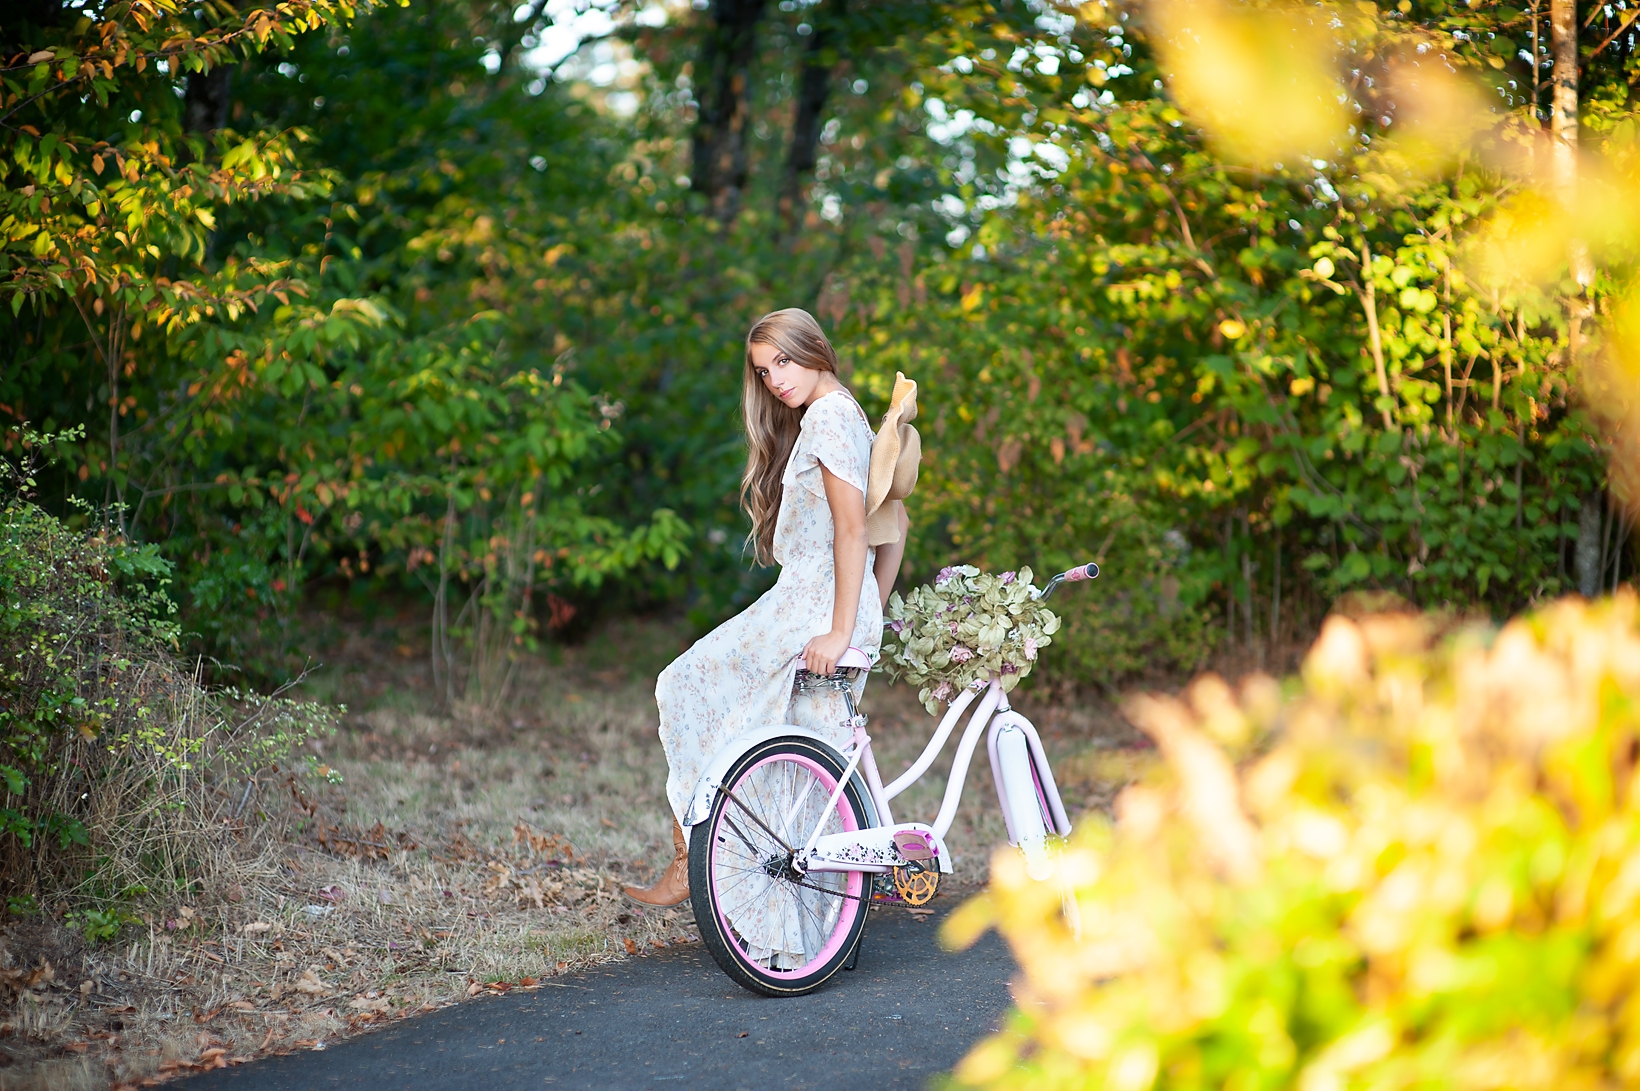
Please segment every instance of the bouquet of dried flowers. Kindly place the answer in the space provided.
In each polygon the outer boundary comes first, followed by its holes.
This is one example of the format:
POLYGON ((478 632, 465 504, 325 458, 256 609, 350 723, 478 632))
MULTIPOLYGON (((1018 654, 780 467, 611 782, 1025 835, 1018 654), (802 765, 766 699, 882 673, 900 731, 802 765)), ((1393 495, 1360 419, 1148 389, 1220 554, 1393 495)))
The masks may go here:
POLYGON ((932 585, 917 586, 903 598, 896 592, 889 600, 879 666, 894 680, 904 679, 919 687, 919 698, 931 715, 972 683, 998 676, 1007 692, 1031 671, 1039 653, 1059 628, 1060 618, 1039 601, 1041 593, 1032 583, 1033 572, 1027 567, 993 576, 967 564, 943 569, 932 585))

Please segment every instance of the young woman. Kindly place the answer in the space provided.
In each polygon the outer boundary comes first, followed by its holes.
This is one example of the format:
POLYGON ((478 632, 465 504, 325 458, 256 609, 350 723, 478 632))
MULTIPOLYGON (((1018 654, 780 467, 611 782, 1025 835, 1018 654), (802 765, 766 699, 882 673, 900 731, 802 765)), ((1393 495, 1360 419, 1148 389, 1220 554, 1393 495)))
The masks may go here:
POLYGON ((679 820, 706 765, 722 746, 767 723, 791 723, 818 731, 841 747, 849 737, 842 694, 830 691, 793 697, 794 676, 799 664, 816 673, 830 673, 851 644, 875 658, 880 645, 883 608, 898 571, 910 525, 901 508, 899 541, 874 549, 867 546, 865 497, 873 436, 863 411, 838 376, 836 355, 813 316, 796 308, 769 313, 753 325, 746 339, 743 409, 750 453, 740 495, 753 524, 749 540, 760 563, 781 566, 776 585, 742 613, 699 640, 660 675, 657 686, 661 740, 669 766, 666 794, 674 814, 674 859, 652 888, 625 888, 629 897, 649 906, 674 906, 689 897, 686 841, 679 820))

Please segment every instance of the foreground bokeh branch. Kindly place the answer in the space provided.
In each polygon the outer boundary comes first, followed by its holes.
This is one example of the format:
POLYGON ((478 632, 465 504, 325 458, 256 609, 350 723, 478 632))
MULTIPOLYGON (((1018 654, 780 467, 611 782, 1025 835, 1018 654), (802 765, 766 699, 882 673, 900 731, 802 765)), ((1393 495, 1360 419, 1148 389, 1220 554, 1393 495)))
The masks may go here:
POLYGON ((1085 821, 1047 882, 1032 882, 1013 852, 997 854, 991 892, 953 914, 945 935, 962 943, 993 923, 1011 943, 1023 967, 1016 1014, 957 1069, 959 1084, 997 1088, 1121 1088, 1419 1086, 1545 1088, 1626 1086, 1640 1078, 1640 1043, 1631 1018, 1640 968, 1633 937, 1640 932, 1640 800, 1633 757, 1640 745, 1640 600, 1628 592, 1596 606, 1569 599, 1494 630, 1401 614, 1330 620, 1305 662, 1301 686, 1284 698, 1268 678, 1252 678, 1236 694, 1214 676, 1197 681, 1182 698, 1136 700, 1128 712, 1160 745, 1165 760, 1118 799, 1115 822, 1085 821))

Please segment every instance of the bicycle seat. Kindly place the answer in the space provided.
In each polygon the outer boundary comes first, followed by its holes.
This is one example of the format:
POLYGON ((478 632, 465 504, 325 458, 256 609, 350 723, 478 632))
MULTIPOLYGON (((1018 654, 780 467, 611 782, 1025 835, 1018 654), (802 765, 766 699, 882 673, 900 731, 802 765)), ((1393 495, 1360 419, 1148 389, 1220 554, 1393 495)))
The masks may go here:
POLYGON ((866 653, 856 647, 850 646, 840 657, 836 665, 836 670, 869 670, 872 664, 866 653))
POLYGON ((869 670, 872 664, 868 655, 860 649, 850 645, 839 658, 833 673, 828 675, 815 675, 800 666, 796 673, 794 684, 799 691, 806 692, 818 689, 834 689, 851 688, 854 683, 854 672, 869 670))

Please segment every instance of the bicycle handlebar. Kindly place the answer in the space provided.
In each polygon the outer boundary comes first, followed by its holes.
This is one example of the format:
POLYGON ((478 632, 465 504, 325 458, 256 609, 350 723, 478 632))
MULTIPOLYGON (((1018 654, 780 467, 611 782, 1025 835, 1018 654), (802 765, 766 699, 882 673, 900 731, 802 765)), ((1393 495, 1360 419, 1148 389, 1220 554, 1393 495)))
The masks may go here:
POLYGON ((1098 563, 1090 562, 1084 565, 1077 566, 1053 577, 1048 581, 1039 597, 1039 601, 1049 598, 1061 583, 1070 582, 1079 582, 1096 579, 1100 571, 1098 563))

